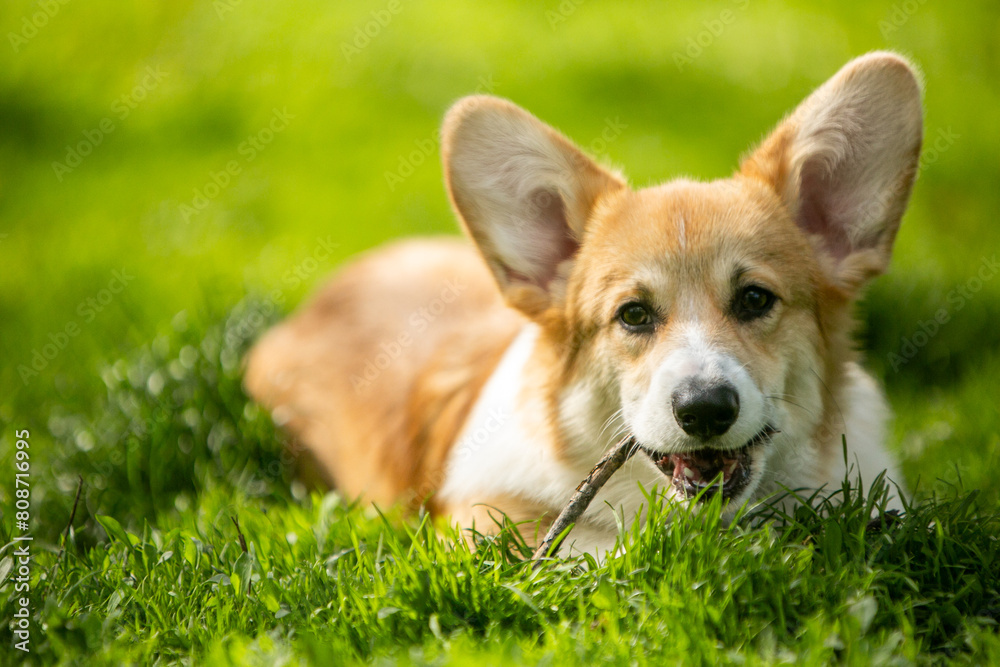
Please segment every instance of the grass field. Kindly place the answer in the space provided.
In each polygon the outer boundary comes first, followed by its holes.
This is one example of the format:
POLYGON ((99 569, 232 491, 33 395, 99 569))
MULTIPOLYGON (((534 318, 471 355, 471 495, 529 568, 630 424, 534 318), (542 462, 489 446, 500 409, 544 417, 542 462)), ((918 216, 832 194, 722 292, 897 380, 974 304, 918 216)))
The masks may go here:
POLYGON ((991 2, 610 3, 593 0, 484 3, 189 1, 135 3, 7 0, 0 12, 0 545, 0 664, 337 664, 369 661, 410 664, 657 664, 1000 663, 1000 391, 1000 280, 994 280, 1000 239, 1000 123, 1000 16, 991 2), (471 554, 445 527, 388 509, 383 514, 301 488, 268 416, 247 401, 240 387, 240 357, 261 328, 292 308, 347 256, 400 235, 456 233, 441 182, 436 133, 442 112, 460 95, 485 91, 515 100, 642 185, 679 175, 719 178, 798 101, 853 56, 878 48, 898 49, 921 66, 925 82, 925 153, 890 272, 875 282, 859 312, 866 363, 883 379, 896 415, 890 444, 922 501, 892 526, 869 526, 867 501, 855 493, 827 519, 806 506, 793 516, 723 528, 711 517, 678 519, 665 528, 623 536, 626 554, 603 564, 557 563, 532 571, 510 531, 471 554), (14 537, 30 535, 29 654, 14 648, 21 607, 14 537), (18 451, 29 455, 30 529, 16 527, 18 451))

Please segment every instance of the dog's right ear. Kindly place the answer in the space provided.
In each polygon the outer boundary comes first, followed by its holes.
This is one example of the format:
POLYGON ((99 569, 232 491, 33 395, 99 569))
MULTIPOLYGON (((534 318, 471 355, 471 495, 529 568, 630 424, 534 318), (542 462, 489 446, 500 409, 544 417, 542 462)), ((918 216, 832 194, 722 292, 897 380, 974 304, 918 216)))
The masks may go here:
POLYGON ((462 99, 447 112, 442 131, 442 154, 446 183, 454 208, 491 269, 508 303, 532 317, 561 301, 567 276, 587 223, 601 197, 626 186, 621 179, 598 166, 561 134, 510 102, 490 96, 474 96, 462 99))
POLYGON ((921 93, 915 70, 903 57, 887 52, 874 52, 851 61, 812 94, 785 120, 742 165, 742 174, 768 183, 785 203, 799 227, 809 236, 834 282, 853 292, 888 266, 892 247, 917 172, 922 133, 921 93))

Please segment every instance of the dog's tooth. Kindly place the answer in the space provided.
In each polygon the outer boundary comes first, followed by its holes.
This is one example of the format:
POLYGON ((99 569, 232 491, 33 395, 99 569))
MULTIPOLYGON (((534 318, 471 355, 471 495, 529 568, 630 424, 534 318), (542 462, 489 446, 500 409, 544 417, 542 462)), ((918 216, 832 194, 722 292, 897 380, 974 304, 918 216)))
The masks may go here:
POLYGON ((735 470, 737 466, 737 462, 735 461, 734 461, 727 467, 726 472, 727 476, 731 476, 735 470))
POLYGON ((688 478, 693 479, 694 477, 694 472, 689 468, 684 466, 683 470, 683 474, 688 478))

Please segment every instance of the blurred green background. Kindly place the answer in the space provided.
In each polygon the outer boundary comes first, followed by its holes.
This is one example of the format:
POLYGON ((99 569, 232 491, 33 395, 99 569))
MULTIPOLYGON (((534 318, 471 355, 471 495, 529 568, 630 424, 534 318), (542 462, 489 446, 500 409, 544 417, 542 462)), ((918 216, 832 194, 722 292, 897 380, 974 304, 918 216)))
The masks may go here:
MULTIPOLYGON (((151 365, 175 357, 185 369, 183 331, 207 331, 248 294, 264 294, 282 313, 292 308, 342 260, 365 248, 402 235, 457 232, 441 182, 436 132, 444 109, 459 96, 484 91, 512 99, 617 167, 638 187, 683 174, 708 179, 729 175, 742 155, 802 98, 854 56, 879 48, 899 49, 922 68, 925 80, 926 134, 924 164, 898 240, 890 274, 876 282, 860 312, 867 363, 884 378, 896 415, 892 438, 911 486, 981 488, 989 504, 1000 498, 1000 447, 997 379, 1000 375, 1000 280, 985 269, 1000 247, 1000 122, 1000 15, 994 2, 774 2, 670 3, 573 0, 542 2, 267 2, 255 0, 143 2, 6 0, 0 13, 0 462, 9 470, 14 429, 31 429, 37 494, 67 513, 74 466, 123 465, 123 443, 93 435, 80 424, 101 418, 119 381, 157 406, 164 376, 148 368, 136 379, 124 365, 109 378, 106 364, 161 346, 151 365), (621 130, 610 142, 598 140, 609 123, 621 130), (944 308, 946 324, 928 324, 944 308)), ((147 490, 127 470, 98 495, 86 494, 91 513, 116 505, 138 512, 147 490)), ((163 452, 192 445, 169 437, 156 445, 163 452)), ((263 317, 245 319, 255 331, 273 310, 257 306, 263 317)), ((147 455, 145 475, 156 477, 156 456, 147 455)), ((239 375, 222 354, 232 390, 239 375)), ((66 524, 64 517, 47 517, 56 532, 66 524)), ((213 419, 209 410, 184 420, 213 419)))

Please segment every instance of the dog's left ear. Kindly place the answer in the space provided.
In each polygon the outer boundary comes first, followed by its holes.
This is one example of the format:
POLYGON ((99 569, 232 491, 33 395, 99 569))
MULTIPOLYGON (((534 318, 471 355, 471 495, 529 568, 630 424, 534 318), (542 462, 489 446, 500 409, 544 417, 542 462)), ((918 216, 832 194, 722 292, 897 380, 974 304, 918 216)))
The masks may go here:
POLYGON ((474 96, 462 99, 447 112, 442 131, 442 156, 447 187, 457 213, 491 269, 508 303, 532 317, 561 301, 568 273, 589 220, 603 195, 626 187, 618 177, 601 168, 558 132, 511 102, 490 96, 474 96))
POLYGON ((810 95, 763 143, 741 166, 741 174, 767 182, 778 193, 800 228, 810 236, 836 284, 852 291, 887 268, 895 236, 916 175, 922 136, 921 90, 912 66, 899 55, 878 51, 851 61, 822 86, 810 95))

